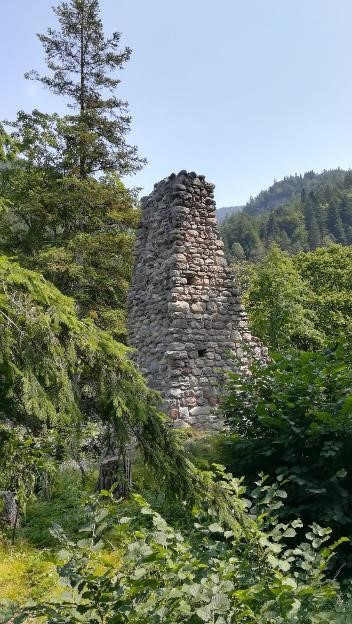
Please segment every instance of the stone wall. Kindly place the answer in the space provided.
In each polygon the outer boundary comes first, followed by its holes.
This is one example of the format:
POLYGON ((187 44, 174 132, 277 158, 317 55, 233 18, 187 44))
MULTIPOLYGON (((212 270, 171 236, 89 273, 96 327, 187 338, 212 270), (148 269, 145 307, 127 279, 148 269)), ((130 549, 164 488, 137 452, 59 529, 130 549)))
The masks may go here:
POLYGON ((264 350, 258 341, 252 338, 248 330, 246 317, 231 271, 227 265, 218 231, 215 214, 214 185, 206 182, 203 176, 181 171, 176 177, 174 173, 154 186, 154 193, 142 199, 142 217, 136 241, 134 274, 129 295, 129 342, 136 349, 135 360, 153 388, 160 392, 164 400, 164 410, 181 426, 185 423, 204 429, 222 426, 215 409, 225 369, 237 367, 246 370, 250 356, 265 357, 264 350), (238 364, 228 357, 235 354, 238 364))

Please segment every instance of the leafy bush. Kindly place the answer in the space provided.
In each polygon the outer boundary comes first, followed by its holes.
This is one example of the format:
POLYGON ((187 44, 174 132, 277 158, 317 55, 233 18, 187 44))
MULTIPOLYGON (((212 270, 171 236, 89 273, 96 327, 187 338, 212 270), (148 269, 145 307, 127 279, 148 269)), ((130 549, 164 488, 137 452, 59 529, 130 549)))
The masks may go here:
POLYGON ((38 548, 52 548, 56 546, 56 541, 51 534, 51 528, 53 524, 60 523, 69 537, 73 538, 77 537, 82 520, 82 516, 86 504, 87 498, 94 489, 97 478, 96 472, 90 472, 83 481, 80 471, 63 466, 54 476, 51 486, 50 497, 44 497, 42 493, 28 503, 26 517, 18 531, 18 537, 25 540, 38 548))
POLYGON ((312 294, 310 301, 310 306, 317 321, 316 327, 331 340, 345 334, 352 335, 352 300, 351 281, 352 259, 352 247, 334 244, 326 248, 321 248, 309 253, 301 253, 292 258, 294 265, 312 294))
POLYGON ((253 333, 262 339, 265 344, 275 349, 286 349, 291 347, 310 350, 319 350, 331 341, 339 340, 342 335, 352 335, 352 294, 351 289, 352 247, 335 244, 306 253, 302 252, 291 257, 276 245, 272 244, 263 259, 257 264, 242 261, 233 264, 236 282, 244 292, 244 299, 253 333))
MULTIPOLYGON (((296 528, 302 525, 300 519, 289 523, 279 523, 275 515, 285 494, 278 484, 266 485, 264 478, 258 481, 255 504, 243 498, 245 489, 241 483, 218 467, 218 479, 215 483, 210 475, 204 476, 204 486, 209 490, 215 488, 221 498, 227 501, 227 509, 203 498, 203 503, 195 512, 194 529, 187 538, 173 528, 140 497, 134 496, 137 512, 133 517, 127 517, 125 506, 93 504, 87 525, 80 530, 86 536, 77 542, 69 540, 58 526, 54 531, 64 548, 61 553, 64 563, 59 568, 60 575, 66 585, 66 592, 59 601, 30 606, 12 621, 17 624, 35 616, 43 616, 45 621, 52 624, 87 622, 97 624, 137 623, 174 624, 184 622, 195 624, 208 623, 217 624, 262 622, 315 624, 325 621, 322 610, 343 608, 336 581, 325 581, 324 572, 337 544, 326 546, 330 533, 330 529, 323 529, 314 523, 306 533, 305 541, 292 549, 287 542, 296 535, 296 528), (112 531, 117 532, 124 551, 120 565, 97 566, 98 554, 104 546, 103 536, 106 532, 108 540, 112 531)), ((8 603, 3 610, 3 622, 12 618, 8 603)), ((334 621, 330 612, 330 622, 334 621)))
POLYGON ((325 336, 318 324, 318 319, 312 307, 313 294, 305 280, 301 276, 292 259, 275 244, 272 244, 267 254, 257 267, 252 267, 250 278, 245 297, 252 329, 255 335, 259 336, 265 344, 275 349, 293 347, 308 349, 315 349, 320 347, 324 344, 325 336))
POLYGON ((274 477, 280 475, 287 480, 288 504, 284 509, 285 519, 301 516, 304 522, 311 523, 316 520, 322 524, 333 528, 336 536, 351 533, 352 497, 352 476, 350 468, 350 461, 352 450, 352 372, 349 361, 350 347, 344 344, 335 350, 327 350, 320 353, 291 351, 284 354, 276 354, 266 368, 254 365, 250 376, 242 377, 231 374, 228 385, 228 393, 223 402, 222 407, 226 420, 236 437, 232 437, 232 458, 229 465, 237 474, 244 474, 249 481, 261 470, 274 477))

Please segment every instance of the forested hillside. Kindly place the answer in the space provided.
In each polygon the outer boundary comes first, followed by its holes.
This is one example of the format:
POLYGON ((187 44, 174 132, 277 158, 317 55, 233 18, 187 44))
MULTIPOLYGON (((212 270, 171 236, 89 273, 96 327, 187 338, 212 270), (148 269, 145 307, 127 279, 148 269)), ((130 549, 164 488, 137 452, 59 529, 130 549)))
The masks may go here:
POLYGON ((228 256, 236 260, 245 259, 254 261, 262 257, 273 241, 290 253, 313 250, 318 247, 334 243, 351 244, 352 209, 351 204, 352 178, 351 173, 340 170, 333 170, 319 175, 307 174, 286 179, 260 194, 255 200, 251 200, 240 214, 231 215, 221 223, 221 231, 228 256))
POLYGON ((253 215, 263 214, 285 204, 289 203, 294 199, 299 197, 304 189, 307 193, 314 191, 322 186, 333 186, 342 182, 346 172, 338 168, 338 169, 324 171, 321 173, 317 173, 310 171, 302 175, 297 174, 286 177, 279 181, 275 181, 268 189, 260 192, 255 198, 251 197, 243 209, 246 214, 253 215))
POLYGON ((282 193, 291 203, 256 217, 244 212, 225 221, 223 233, 249 315, 250 327, 269 348, 269 360, 249 363, 251 374, 230 373, 223 387, 219 413, 223 431, 176 430, 161 410, 161 398, 149 388, 126 346, 126 297, 132 272, 134 233, 139 221, 138 198, 120 182, 123 174, 137 172, 145 162, 127 140, 131 124, 127 103, 119 98, 120 70, 130 58, 131 50, 120 46, 120 32, 105 36, 98 0, 58 1, 54 9, 55 27, 38 36, 43 46, 48 73, 29 72, 25 77, 43 84, 67 106, 67 114, 19 111, 14 119, 0 124, 0 624, 105 624, 339 624, 352 622, 352 470, 352 380, 351 376, 352 292, 352 175, 338 171, 327 173, 303 192, 296 178, 286 180, 282 193))
POLYGON ((323 185, 333 186, 340 183, 344 178, 346 172, 339 168, 337 169, 324 171, 320 174, 313 171, 306 172, 303 176, 298 174, 287 176, 283 179, 279 181, 274 181, 272 185, 267 189, 262 191, 255 197, 251 197, 244 206, 231 206, 217 209, 217 217, 219 223, 226 218, 238 212, 244 212, 250 215, 258 215, 269 212, 273 209, 291 202, 293 199, 298 198, 304 189, 307 192, 314 190, 323 185))
POLYGON ((230 206, 228 207, 224 207, 217 209, 216 213, 217 219, 219 223, 232 214, 235 213, 242 211, 243 207, 244 206, 230 206))

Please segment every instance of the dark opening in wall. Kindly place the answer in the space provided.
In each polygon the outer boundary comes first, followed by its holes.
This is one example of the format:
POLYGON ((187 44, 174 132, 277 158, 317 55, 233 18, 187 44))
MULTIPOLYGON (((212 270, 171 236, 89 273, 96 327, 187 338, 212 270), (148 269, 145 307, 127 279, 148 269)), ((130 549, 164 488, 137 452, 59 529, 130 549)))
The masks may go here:
POLYGON ((206 355, 206 349, 199 349, 198 352, 198 357, 205 357, 206 355))
POLYGON ((195 285, 196 283, 196 277, 191 275, 187 275, 187 285, 195 285))

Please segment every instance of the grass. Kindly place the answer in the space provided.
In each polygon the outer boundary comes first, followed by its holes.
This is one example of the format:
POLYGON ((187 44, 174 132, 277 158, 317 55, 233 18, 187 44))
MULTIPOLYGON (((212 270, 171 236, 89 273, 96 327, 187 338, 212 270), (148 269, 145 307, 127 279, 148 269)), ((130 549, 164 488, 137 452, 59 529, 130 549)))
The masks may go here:
POLYGON ((85 505, 87 500, 94 490, 95 474, 88 475, 87 479, 83 482, 80 474, 73 470, 65 470, 57 475, 49 501, 39 498, 28 506, 25 522, 18 533, 19 537, 39 548, 52 548, 57 546, 55 538, 50 534, 50 528, 55 524, 60 524, 68 537, 73 539, 78 537, 85 505))
POLYGON ((78 538, 86 500, 94 490, 93 481, 95 475, 89 476, 84 483, 81 477, 76 471, 66 470, 57 476, 54 484, 50 500, 43 500, 39 498, 28 505, 26 518, 17 532, 14 545, 10 544, 9 534, 0 535, 0 600, 12 600, 20 604, 24 603, 29 600, 38 600, 49 599, 60 595, 63 589, 56 571, 57 555, 60 546, 50 532, 52 524, 60 524, 68 536, 73 539, 78 538))
POLYGON ((53 553, 43 550, 36 549, 25 542, 21 541, 14 546, 9 546, 6 542, 0 543, 0 599, 12 600, 19 603, 23 603, 29 600, 38 600, 50 598, 60 594, 62 590, 59 583, 59 578, 56 572, 53 553))
MULTIPOLYGON (((75 541, 83 538, 79 530, 85 522, 85 506, 90 496, 94 493, 97 474, 93 473, 83 481, 81 474, 74 470, 67 469, 57 475, 53 484, 50 499, 46 500, 39 497, 28 505, 27 514, 16 534, 15 544, 11 545, 11 532, 0 534, 0 623, 1 621, 1 608, 9 601, 22 605, 29 601, 46 601, 57 598, 66 590, 56 570, 56 565, 64 563, 59 559, 58 554, 62 547, 51 534, 50 529, 53 524, 59 524, 69 538, 75 541)), ((119 550, 121 543, 119 535, 111 535, 111 546, 93 555, 91 563, 97 574, 103 574, 107 568, 112 566, 117 569, 120 565, 121 557, 119 550)))

